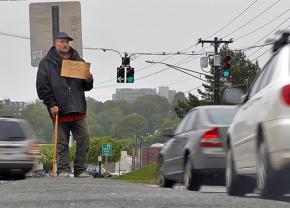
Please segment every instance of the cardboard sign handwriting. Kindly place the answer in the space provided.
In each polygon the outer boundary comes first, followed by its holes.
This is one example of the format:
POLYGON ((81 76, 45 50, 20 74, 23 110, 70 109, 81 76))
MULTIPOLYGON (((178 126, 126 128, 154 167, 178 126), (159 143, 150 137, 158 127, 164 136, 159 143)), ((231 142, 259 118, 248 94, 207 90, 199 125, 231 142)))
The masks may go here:
POLYGON ((78 61, 66 60, 62 60, 61 76, 66 77, 84 79, 86 79, 86 77, 90 71, 90 66, 91 64, 86 62, 78 61))

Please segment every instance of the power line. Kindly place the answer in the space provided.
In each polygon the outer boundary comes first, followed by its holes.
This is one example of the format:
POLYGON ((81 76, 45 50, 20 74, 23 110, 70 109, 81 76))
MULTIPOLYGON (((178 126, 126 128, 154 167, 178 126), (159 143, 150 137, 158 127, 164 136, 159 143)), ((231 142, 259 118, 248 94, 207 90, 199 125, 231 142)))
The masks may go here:
MULTIPOLYGON (((225 28, 237 19, 249 9, 259 0, 256 0, 251 4, 238 15, 225 25, 217 31, 211 35, 206 38, 207 39, 211 37, 219 32, 225 28)), ((167 70, 168 69, 165 69, 161 70, 152 74, 150 74, 140 78, 141 79, 143 79, 160 73, 167 70)), ((199 51, 200 52, 206 50, 204 49, 211 47, 209 46, 208 46, 204 48, 199 51)), ((172 57, 168 57, 167 59, 163 59, 159 61, 164 61, 169 59, 170 58, 172 57)), ((193 46, 195 47, 196 47, 198 43, 193 46)), ((149 66, 147 67, 149 67, 153 66, 151 65, 149 66)), ((191 48, 192 46, 188 47, 191 48)), ((187 47, 186 51, 188 49, 187 47)), ((146 69, 145 67, 144 69, 146 69)))
POLYGON ((237 19, 249 9, 256 3, 259 1, 257 0, 256 0, 252 3, 245 9, 239 14, 229 22, 225 25, 219 29, 214 33, 206 38, 204 39, 208 39, 215 35, 219 32, 221 31, 237 19))
MULTIPOLYGON (((135 81, 144 79, 148 77, 150 77, 157 74, 161 73, 170 69, 170 67, 166 67, 161 70, 155 72, 144 76, 139 78, 136 78, 135 81)), ((176 66, 177 64, 177 66, 188 62, 192 60, 192 59, 196 59, 196 57, 188 57, 186 58, 185 58, 181 60, 180 61, 175 63, 176 66)), ((110 85, 106 85, 92 88, 95 89, 111 88, 113 87, 120 86, 117 84, 114 84, 110 85)), ((115 79, 111 79, 110 81, 113 80, 117 80, 115 79)), ((151 65, 153 65, 152 63, 151 65)))
POLYGON ((262 15, 267 11, 270 9, 279 2, 282 0, 278 0, 275 2, 260 13, 250 20, 241 26, 237 28, 237 29, 231 32, 224 36, 224 38, 225 38, 240 30, 241 29, 246 26, 253 21, 262 15))
MULTIPOLYGON (((150 74, 139 78, 135 80, 141 80, 146 78, 160 73, 164 71, 166 71, 170 69, 170 67, 167 67, 163 69, 150 74)), ((180 61, 174 64, 175 65, 180 65, 188 62, 192 60, 187 60, 190 58, 184 58, 186 59, 183 59, 180 61)), ((191 58, 193 57, 189 57, 191 58)))
POLYGON ((185 55, 189 55, 187 56, 196 55, 201 55, 206 53, 197 53, 199 54, 192 52, 187 53, 183 52, 178 52, 180 51, 174 52, 164 52, 166 51, 160 52, 121 52, 115 49, 99 48, 94 48, 86 47, 83 49, 92 50, 100 50, 106 52, 106 51, 110 51, 117 52, 122 58, 121 53, 125 53, 130 54, 130 57, 134 55, 139 55, 156 56, 168 56, 185 55))
POLYGON ((264 55, 271 50, 271 48, 267 50, 263 53, 257 57, 251 60, 252 63, 253 61, 258 59, 259 58, 264 55))
MULTIPOLYGON (((260 42, 264 39, 266 38, 274 32, 282 25, 290 19, 290 18, 288 18, 280 24, 271 31, 264 36, 255 43, 256 44, 260 42)), ((258 49, 258 50, 249 55, 248 58, 249 58, 255 54, 262 49, 258 49)), ((288 27, 289 29, 289 27, 288 25, 287 28, 285 29, 284 30, 284 31, 287 30, 288 27)), ((276 36, 274 37, 276 37, 280 34, 282 33, 280 33, 276 36)))
MULTIPOLYGON (((288 27, 281 31, 274 37, 269 41, 272 41, 285 31, 290 27, 289 25, 288 27)), ((267 52, 271 50, 271 48, 269 49, 254 59, 250 60, 252 61, 256 60, 267 53, 267 52)), ((260 49, 255 52, 255 53, 262 49, 261 47, 260 49)))
POLYGON ((266 46, 272 45, 275 43, 268 43, 260 45, 255 45, 248 47, 240 49, 235 49, 232 51, 245 51, 250 50, 256 48, 262 48, 266 46))
POLYGON ((187 93, 200 88, 204 86, 201 86, 203 85, 196 87, 182 93, 187 93))
POLYGON ((287 10, 275 18, 271 20, 271 21, 256 29, 240 37, 236 39, 233 40, 236 41, 237 41, 246 37, 252 34, 266 26, 270 24, 281 17, 282 16, 290 10, 288 8, 287 10))

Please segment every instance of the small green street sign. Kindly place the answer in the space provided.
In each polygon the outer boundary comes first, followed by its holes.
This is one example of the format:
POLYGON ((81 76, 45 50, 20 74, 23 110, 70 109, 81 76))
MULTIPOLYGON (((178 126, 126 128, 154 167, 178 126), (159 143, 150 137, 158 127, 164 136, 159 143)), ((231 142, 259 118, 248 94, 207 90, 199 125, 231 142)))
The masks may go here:
POLYGON ((102 144, 102 156, 112 156, 112 145, 110 144, 102 144))

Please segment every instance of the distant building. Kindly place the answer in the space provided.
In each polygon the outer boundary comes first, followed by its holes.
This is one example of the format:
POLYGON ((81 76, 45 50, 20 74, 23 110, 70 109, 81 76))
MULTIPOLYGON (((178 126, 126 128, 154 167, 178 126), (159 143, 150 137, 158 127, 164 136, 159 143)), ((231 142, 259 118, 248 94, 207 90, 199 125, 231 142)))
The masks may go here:
POLYGON ((163 97, 167 98, 169 102, 172 102, 174 98, 174 97, 176 94, 176 90, 169 90, 169 87, 162 86, 160 87, 159 88, 158 95, 163 97))
POLYGON ((25 110, 26 108, 26 103, 24 102, 13 102, 9 100, 11 99, 3 99, 5 100, 0 100, 0 106, 10 106, 14 116, 21 116, 24 109, 25 110))
POLYGON ((135 89, 129 88, 123 88, 121 89, 116 89, 116 94, 114 94, 112 95, 112 99, 113 101, 124 100, 130 103, 134 102, 138 97, 146 95, 156 95, 156 89, 146 88, 135 89))
MULTIPOLYGON (((156 89, 146 88, 135 89, 129 88, 124 88, 120 89, 116 89, 116 94, 114 94, 112 95, 112 99, 113 101, 124 100, 130 103, 134 102, 138 97, 146 95, 155 95, 157 94, 156 89)), ((171 102, 173 101, 174 97, 176 94, 176 90, 169 90, 169 87, 161 86, 159 89, 158 94, 159 96, 167 98, 168 101, 171 102)))

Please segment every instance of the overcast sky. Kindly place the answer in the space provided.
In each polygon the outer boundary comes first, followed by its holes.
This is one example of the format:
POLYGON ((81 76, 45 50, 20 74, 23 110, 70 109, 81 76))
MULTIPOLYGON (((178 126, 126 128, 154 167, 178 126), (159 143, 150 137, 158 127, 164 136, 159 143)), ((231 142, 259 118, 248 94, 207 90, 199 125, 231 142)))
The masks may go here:
MULTIPOLYGON (((276 28, 284 29, 289 26, 290 0, 281 0, 263 14, 247 24, 251 19, 279 0, 171 0, 81 0, 83 47, 92 47, 112 48, 120 51, 135 52, 176 52, 192 46, 187 52, 193 51, 197 52, 202 49, 201 45, 194 46, 199 38, 207 38, 229 22, 254 2, 251 8, 222 30, 215 35, 221 39, 233 31, 244 25, 241 29, 223 39, 227 40, 230 38, 237 39, 272 21, 272 22, 252 34, 229 45, 230 49, 239 49, 254 45, 259 40, 276 28), (285 13, 275 20, 281 13, 285 13)), ((83 55, 85 60, 92 63, 91 70, 95 79, 95 88, 86 95, 101 101, 109 100, 117 88, 157 88, 161 86, 168 86, 172 89, 185 92, 201 85, 200 81, 170 68, 159 73, 139 80, 137 79, 167 68, 159 63, 152 66, 144 61, 149 60, 159 61, 168 57, 162 56, 141 56, 130 63, 135 69, 135 84, 116 84, 116 68, 121 64, 121 60, 117 53, 87 50, 83 50, 83 55)), ((35 83, 37 69, 30 66, 30 40, 0 35, 1 74, 0 79, 0 99, 9 98, 13 101, 33 101, 37 99, 35 83)), ((16 34, 29 37, 29 4, 36 1, 0 1, 0 32, 16 34)), ((200 71, 200 56, 175 56, 163 62, 174 64, 186 58, 187 62, 179 66, 200 71)), ((270 56, 270 51, 258 59, 262 67, 270 56)), ((253 59, 266 51, 271 47, 265 47, 249 58, 253 59)), ((265 40, 275 36, 274 31, 257 44, 263 44, 265 40)), ((253 49, 247 52, 248 56, 257 50, 253 49)), ((212 47, 204 49, 206 51, 213 51, 212 47)), ((191 92, 196 94, 196 89, 191 92)))

